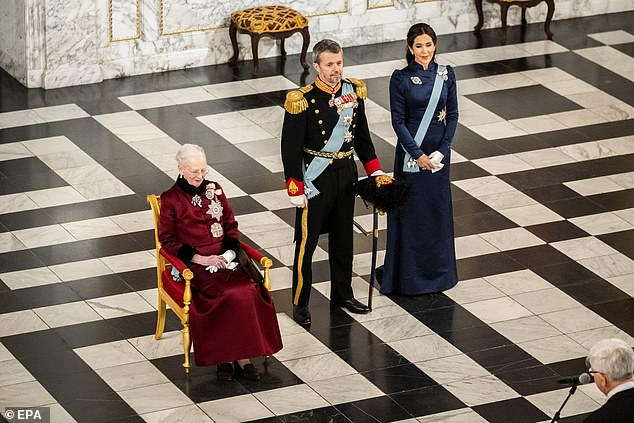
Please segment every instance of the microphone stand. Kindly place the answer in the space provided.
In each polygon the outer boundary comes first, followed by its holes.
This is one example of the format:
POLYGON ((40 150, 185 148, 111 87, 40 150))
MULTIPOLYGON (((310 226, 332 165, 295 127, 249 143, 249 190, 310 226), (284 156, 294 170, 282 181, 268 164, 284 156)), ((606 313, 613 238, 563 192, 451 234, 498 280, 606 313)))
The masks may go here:
POLYGON ((569 399, 576 391, 578 385, 577 382, 573 381, 572 385, 568 394, 566 398, 559 409, 554 415, 550 423, 554 423, 559 421, 561 412, 563 408, 569 399))

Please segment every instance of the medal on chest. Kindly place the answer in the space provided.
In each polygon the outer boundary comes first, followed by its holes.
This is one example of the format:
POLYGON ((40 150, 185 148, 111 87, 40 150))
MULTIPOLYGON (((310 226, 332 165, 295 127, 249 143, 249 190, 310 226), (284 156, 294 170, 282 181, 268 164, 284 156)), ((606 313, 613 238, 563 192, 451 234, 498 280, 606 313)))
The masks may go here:
POLYGON ((341 115, 341 111, 347 108, 354 107, 358 107, 357 96, 355 92, 348 94, 343 94, 339 97, 335 98, 333 93, 328 106, 337 108, 337 113, 341 115))

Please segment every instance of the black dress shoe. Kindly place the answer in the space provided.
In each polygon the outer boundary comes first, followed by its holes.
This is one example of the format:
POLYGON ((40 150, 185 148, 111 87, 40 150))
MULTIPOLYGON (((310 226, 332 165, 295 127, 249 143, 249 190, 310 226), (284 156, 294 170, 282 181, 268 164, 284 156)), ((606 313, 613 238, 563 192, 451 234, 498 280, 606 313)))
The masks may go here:
POLYGON ((246 364, 242 368, 236 361, 234 364, 235 372, 237 375, 242 376, 247 380, 258 381, 261 379, 258 369, 251 363, 246 364))
POLYGON ((364 304, 353 298, 352 298, 341 301, 331 301, 331 303, 337 306, 344 307, 348 310, 353 313, 360 314, 366 314, 370 312, 369 307, 364 304))
POLYGON ((232 364, 230 363, 222 363, 217 366, 217 376, 219 380, 226 381, 232 381, 234 378, 234 368, 232 364))
POLYGON ((293 305, 293 318, 298 324, 303 325, 311 325, 311 317, 310 312, 308 306, 297 306, 293 305))

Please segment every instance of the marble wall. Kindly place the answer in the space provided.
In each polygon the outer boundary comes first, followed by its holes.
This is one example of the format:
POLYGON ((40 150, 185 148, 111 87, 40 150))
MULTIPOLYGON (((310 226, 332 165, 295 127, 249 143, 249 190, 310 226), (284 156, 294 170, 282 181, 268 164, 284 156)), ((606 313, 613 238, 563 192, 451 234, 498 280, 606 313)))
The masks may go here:
MULTIPOLYGON (((283 4, 293 8, 308 16, 312 42, 326 37, 338 40, 345 46, 369 44, 402 39, 411 24, 418 21, 428 21, 439 34, 471 31, 477 20, 473 0, 168 0, 98 0, 90 2, 82 0, 0 0, 0 66, 29 87, 53 88, 98 82, 104 79, 227 62, 233 53, 228 34, 228 18, 232 11, 260 5, 283 4)), ((634 9, 633 0, 557 0, 554 20, 634 9)), ((500 26, 499 7, 484 1, 485 28, 500 26)), ((273 40, 265 38, 260 42, 259 57, 277 56, 280 48, 273 40)), ((529 22, 545 21, 546 3, 536 7, 528 9, 527 18, 529 22)), ((239 35, 240 59, 251 59, 249 36, 239 35)), ((288 53, 298 53, 301 46, 301 35, 294 35, 285 43, 288 53)), ((510 8, 509 25, 519 25, 520 8, 510 8)))
POLYGON ((0 67, 6 70, 22 83, 26 84, 26 45, 25 22, 25 5, 22 1, 8 0, 0 0, 0 67))

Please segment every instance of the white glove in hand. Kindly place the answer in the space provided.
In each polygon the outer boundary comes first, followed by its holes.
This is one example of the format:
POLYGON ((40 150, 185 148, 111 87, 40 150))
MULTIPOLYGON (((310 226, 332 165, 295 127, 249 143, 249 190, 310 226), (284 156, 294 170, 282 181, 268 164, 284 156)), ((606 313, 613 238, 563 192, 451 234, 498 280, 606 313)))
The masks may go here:
POLYGON ((378 176, 387 175, 386 173, 379 169, 371 173, 370 176, 373 177, 378 176))
POLYGON ((444 157, 444 155, 438 151, 433 151, 429 156, 431 162, 433 166, 432 170, 431 168, 432 173, 441 170, 444 166, 443 162, 442 164, 441 162, 444 157))
POLYGON ((303 194, 295 196, 289 196, 290 201, 292 205, 296 207, 303 208, 306 206, 307 202, 306 196, 303 194))

